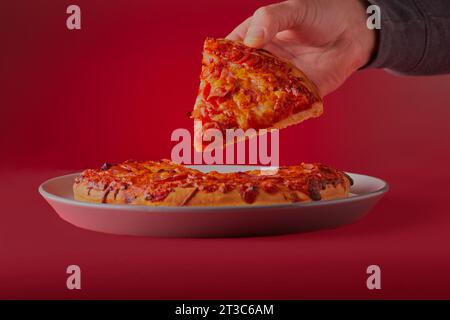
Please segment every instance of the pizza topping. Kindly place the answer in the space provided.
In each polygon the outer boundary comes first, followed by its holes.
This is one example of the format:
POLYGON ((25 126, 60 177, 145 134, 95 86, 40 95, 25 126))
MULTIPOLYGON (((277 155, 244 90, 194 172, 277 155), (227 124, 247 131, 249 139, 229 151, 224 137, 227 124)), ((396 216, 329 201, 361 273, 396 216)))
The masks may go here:
POLYGON ((249 183, 245 183, 247 184, 242 185, 240 191, 241 196, 244 201, 251 204, 252 203, 255 201, 258 194, 258 190, 257 187, 249 183))
POLYGON ((150 161, 141 162, 130 160, 120 164, 111 165, 109 169, 101 168, 97 170, 91 169, 85 170, 80 176, 75 179, 75 183, 87 182, 88 190, 94 189, 104 192, 103 202, 107 202, 108 195, 112 191, 115 199, 121 189, 124 193, 126 202, 130 203, 136 198, 136 194, 144 194, 145 201, 156 202, 162 202, 177 188, 192 188, 199 191, 208 193, 215 192, 225 193, 235 190, 239 192, 243 200, 248 203, 253 203, 261 190, 271 195, 281 191, 289 201, 295 202, 309 199, 316 200, 321 200, 320 192, 325 189, 327 185, 337 185, 345 182, 345 179, 349 179, 344 173, 320 164, 301 164, 297 166, 281 167, 275 175, 266 175, 257 170, 244 172, 228 173, 211 172, 205 173, 164 160, 158 162, 150 161), (297 192, 306 195, 305 199, 300 199, 297 192))
POLYGON ((109 194, 111 190, 111 188, 107 187, 109 188, 106 188, 102 198, 102 203, 106 203, 107 197, 109 194))
POLYGON ((311 198, 311 199, 316 201, 321 200, 321 196, 320 191, 322 188, 321 183, 318 179, 314 177, 308 181, 308 185, 307 186, 309 195, 311 198))
POLYGON ((347 174, 348 173, 343 172, 344 176, 349 180, 350 185, 353 185, 354 183, 353 179, 347 174))
POLYGON ((321 98, 316 92, 313 84, 309 82, 303 74, 289 63, 274 56, 265 50, 248 47, 241 43, 223 39, 207 38, 204 45, 200 89, 192 115, 195 120, 200 120, 205 126, 215 122, 221 130, 241 128, 245 130, 250 128, 257 129, 269 128, 292 115, 311 108, 314 103, 321 102, 321 98))
POLYGON ((265 181, 261 182, 261 186, 266 193, 272 194, 276 193, 279 189, 276 184, 272 181, 268 180, 270 181, 265 181))
POLYGON ((153 190, 149 190, 145 195, 145 200, 155 202, 162 201, 174 190, 168 189, 157 189, 153 190))

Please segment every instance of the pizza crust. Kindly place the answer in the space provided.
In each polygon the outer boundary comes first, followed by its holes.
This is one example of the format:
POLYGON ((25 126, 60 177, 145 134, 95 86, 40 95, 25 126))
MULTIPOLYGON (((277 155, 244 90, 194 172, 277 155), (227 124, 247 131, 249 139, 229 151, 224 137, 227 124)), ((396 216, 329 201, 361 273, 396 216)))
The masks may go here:
MULTIPOLYGON (((306 120, 311 118, 318 117, 323 113, 323 106, 322 102, 317 102, 312 105, 311 109, 305 110, 301 112, 294 114, 289 117, 278 122, 274 124, 269 128, 266 129, 269 134, 271 129, 277 129, 277 130, 286 128, 292 125, 298 124, 306 120)), ((218 146, 220 148, 225 148, 231 145, 245 141, 261 135, 263 131, 259 130, 255 130, 255 133, 248 133, 244 135, 240 135, 233 139, 228 141, 225 138, 223 144, 218 146)), ((203 152, 204 148, 203 143, 203 138, 202 133, 197 135, 194 131, 194 150, 197 152, 203 152)))
MULTIPOLYGON (((139 194, 130 195, 122 190, 108 192, 91 188, 88 182, 82 181, 73 185, 74 199, 85 202, 119 204, 158 206, 239 206, 246 205, 250 206, 259 205, 285 204, 297 202, 307 202, 312 200, 309 196, 302 192, 285 189, 272 193, 268 193, 260 189, 256 199, 251 205, 243 200, 237 188, 226 193, 218 191, 212 192, 205 192, 192 187, 188 188, 175 188, 163 201, 155 202, 146 200, 143 193, 139 194)), ((345 177, 344 182, 336 185, 331 184, 327 184, 325 188, 320 191, 321 199, 326 200, 338 199, 348 197, 350 187, 350 183, 349 179, 345 177)))
POLYGON ((283 129, 289 126, 297 124, 303 122, 303 121, 311 118, 320 116, 323 112, 323 103, 321 102, 317 102, 312 105, 310 109, 294 114, 285 119, 282 120, 274 124, 271 128, 272 129, 283 129))

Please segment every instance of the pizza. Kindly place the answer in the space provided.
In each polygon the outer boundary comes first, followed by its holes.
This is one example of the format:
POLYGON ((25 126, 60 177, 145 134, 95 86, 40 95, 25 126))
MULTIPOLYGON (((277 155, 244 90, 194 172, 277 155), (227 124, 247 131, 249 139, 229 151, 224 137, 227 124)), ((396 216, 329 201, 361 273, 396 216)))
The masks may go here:
POLYGON ((190 117, 201 122, 203 131, 210 128, 219 129, 224 135, 227 129, 266 129, 275 128, 279 129, 302 122, 303 120, 321 115, 323 108, 322 100, 315 85, 310 81, 304 73, 288 61, 279 58, 264 49, 257 49, 249 47, 239 42, 223 39, 207 38, 204 44, 200 82, 197 99, 190 117))
MULTIPOLYGON (((280 167, 275 174, 254 170, 242 172, 222 173, 214 171, 207 173, 166 160, 156 161, 137 161, 130 160, 117 164, 104 164, 100 169, 87 169, 78 176, 73 184, 74 198, 81 201, 101 203, 158 206, 223 206, 283 204, 344 198, 348 196, 352 180, 346 173, 321 164, 304 164, 280 167)), ((204 46, 200 86, 198 96, 191 116, 195 120, 201 120, 203 130, 214 128, 225 134, 228 129, 259 129, 282 128, 322 114, 322 100, 315 86, 302 72, 289 62, 276 57, 267 51, 248 47, 241 43, 223 39, 207 38, 204 46)))
POLYGON ((347 198, 352 181, 350 177, 345 173, 321 164, 308 164, 302 163, 298 165, 281 167, 275 174, 266 174, 258 170, 229 173, 221 173, 214 171, 206 173, 174 163, 168 160, 154 161, 135 161, 130 160, 117 164, 104 164, 100 169, 88 169, 82 172, 75 180, 73 185, 74 199, 82 201, 100 203, 141 205, 156 206, 223 206, 280 204, 347 198))

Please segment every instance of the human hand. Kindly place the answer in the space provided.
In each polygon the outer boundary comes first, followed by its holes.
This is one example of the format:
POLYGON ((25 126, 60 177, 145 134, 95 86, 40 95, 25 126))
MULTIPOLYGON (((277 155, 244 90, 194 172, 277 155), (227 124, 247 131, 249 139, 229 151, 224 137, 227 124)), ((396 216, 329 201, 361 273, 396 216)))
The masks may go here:
POLYGON ((375 31, 368 29, 366 25, 366 8, 362 0, 289 0, 284 2, 273 4, 257 9, 254 14, 234 29, 226 38, 237 41, 242 41, 247 45, 257 48, 263 48, 278 56, 289 60, 306 74, 317 86, 321 95, 324 96, 338 88, 350 75, 368 62, 372 55, 375 47, 376 39, 375 31))

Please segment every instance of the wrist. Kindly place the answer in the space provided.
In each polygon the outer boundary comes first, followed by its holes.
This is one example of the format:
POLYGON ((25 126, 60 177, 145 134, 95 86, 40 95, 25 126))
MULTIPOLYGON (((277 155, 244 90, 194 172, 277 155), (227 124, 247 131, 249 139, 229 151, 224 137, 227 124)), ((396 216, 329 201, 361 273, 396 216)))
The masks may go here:
POLYGON ((353 35, 357 46, 357 54, 356 69, 362 68, 370 63, 374 58, 376 54, 377 45, 378 41, 378 30, 369 28, 367 23, 368 19, 367 9, 371 4, 370 2, 362 0, 356 0, 355 12, 358 18, 355 21, 355 31, 353 35))
MULTIPOLYGON (((380 30, 376 28, 372 29, 369 29, 368 24, 367 25, 369 16, 367 12, 367 8, 373 4, 368 0, 361 0, 361 1, 364 7, 365 5, 366 15, 366 28, 370 33, 371 34, 367 37, 369 42, 367 45, 369 49, 369 57, 365 64, 360 67, 363 68, 373 62, 376 57, 378 51, 380 34, 380 30)), ((382 17, 377 17, 380 18, 382 17)))

